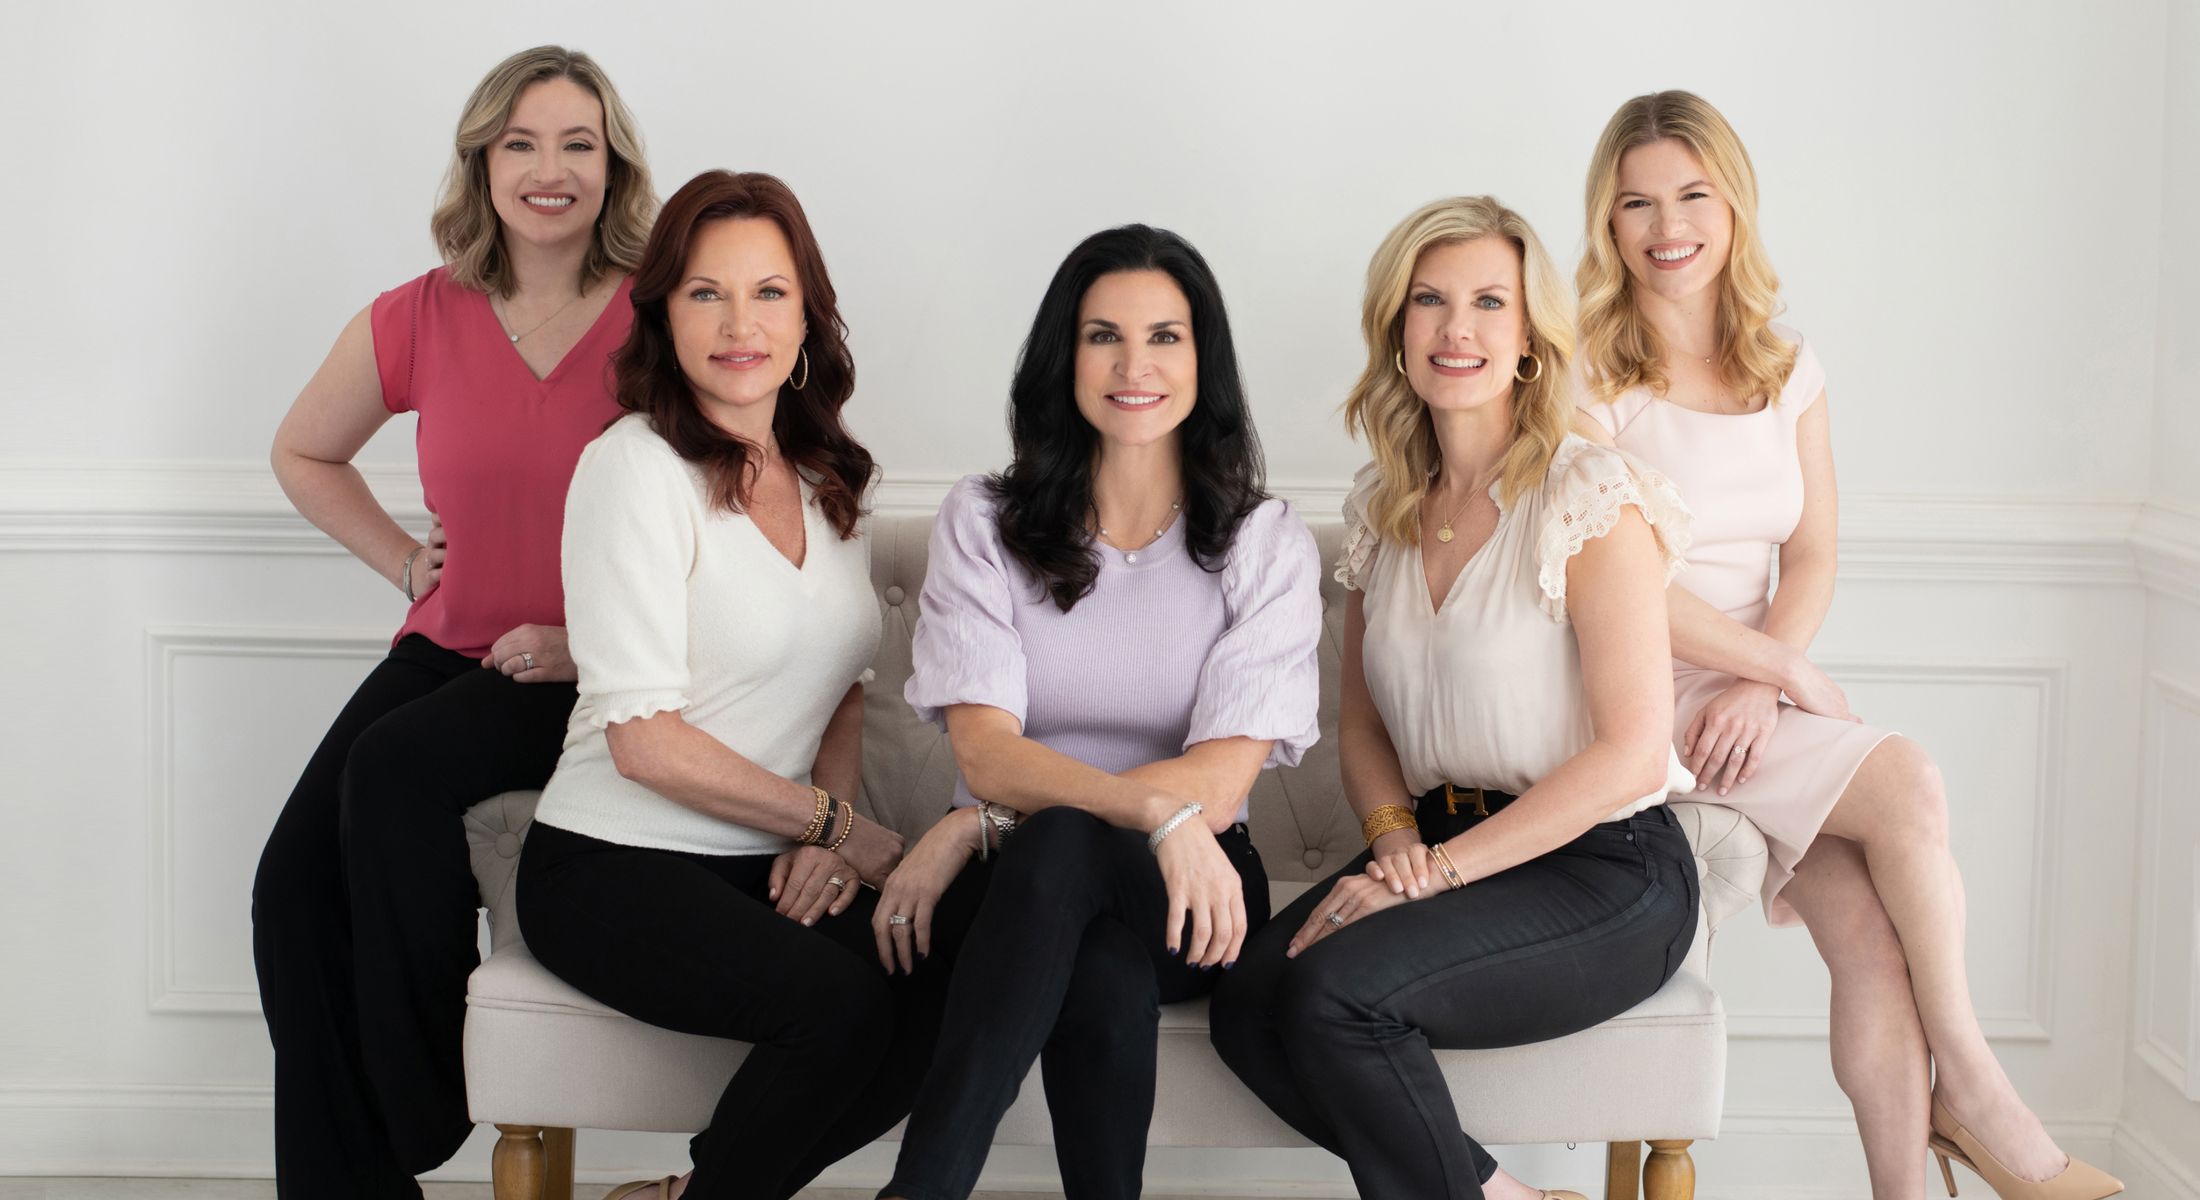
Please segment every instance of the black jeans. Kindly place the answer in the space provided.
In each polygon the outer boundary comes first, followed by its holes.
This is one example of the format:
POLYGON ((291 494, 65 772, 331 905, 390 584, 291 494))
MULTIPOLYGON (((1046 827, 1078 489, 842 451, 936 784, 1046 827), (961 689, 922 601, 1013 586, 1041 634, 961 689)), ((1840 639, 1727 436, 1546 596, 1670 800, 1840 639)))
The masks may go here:
MULTIPOLYGON (((892 1180, 880 1195, 915 1200, 960 1200, 972 1192, 998 1125, 1035 1061, 1040 1063, 1067 1200, 1114 1200, 1138 1196, 1154 1099, 1159 1007, 1209 992, 1219 972, 1194 968, 1165 950, 1166 889, 1144 834, 1111 826, 1081 810, 1056 806, 1026 817, 996 860, 966 869, 935 913, 935 927, 969 919, 968 931, 948 930, 954 967, 936 1065, 916 1100, 892 1180)), ((1241 879, 1249 927, 1258 930, 1268 917, 1267 878, 1247 833, 1238 825, 1216 837, 1241 879)))
MULTIPOLYGON (((1213 999, 1210 1036, 1219 1054, 1247 1086, 1302 1135, 1346 1159, 1362 1197, 1478 1200, 1497 1163, 1463 1130, 1431 1050, 1513 1046, 1556 1038, 1600 1023, 1654 994, 1677 969, 1693 939, 1700 895, 1693 853, 1673 814, 1660 805, 1622 822, 1606 822, 1550 853, 1481 881, 1376 913, 1327 936, 1296 959, 1285 959, 1286 944, 1340 878, 1365 870, 1367 853, 1290 905, 1246 950, 1213 999)), ((1417 812, 1425 842, 1447 839, 1485 818, 1447 813, 1442 788, 1421 798, 1417 812)), ((1512 798, 1489 794, 1493 812, 1512 798)))
POLYGON ((585 993, 633 1017, 675 1031, 751 1042, 753 1047, 723 1091, 707 1128, 690 1141, 694 1174, 685 1195, 690 1200, 789 1197, 833 1163, 881 1136, 906 1114, 929 1064, 946 989, 942 964, 923 963, 914 976, 885 974, 869 927, 876 896, 864 890, 844 912, 808 927, 775 912, 767 897, 772 854, 720 856, 622 846, 537 822, 522 851, 517 892, 520 923, 530 949, 544 966, 585 993))
POLYGON ((278 1192, 282 1197, 419 1197, 415 1176, 448 1160, 470 1133, 461 1055, 466 978, 477 964, 478 888, 470 866, 462 816, 471 805, 502 791, 542 787, 555 766, 577 690, 572 684, 523 684, 412 634, 371 671, 317 748, 272 829, 252 887, 254 950, 262 1007, 275 1048, 275 1133, 278 1192))

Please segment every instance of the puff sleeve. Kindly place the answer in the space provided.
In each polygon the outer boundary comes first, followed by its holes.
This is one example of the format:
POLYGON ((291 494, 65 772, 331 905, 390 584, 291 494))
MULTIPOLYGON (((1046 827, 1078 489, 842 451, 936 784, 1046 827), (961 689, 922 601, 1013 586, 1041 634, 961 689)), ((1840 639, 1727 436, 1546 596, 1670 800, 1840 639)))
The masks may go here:
POLYGON ((1201 668, 1185 746, 1234 736, 1273 741, 1267 766, 1293 766, 1318 738, 1319 671, 1317 653, 1323 629, 1320 593, 1321 560, 1312 534, 1285 501, 1271 499, 1245 517, 1220 577, 1228 624, 1201 668))
POLYGON ((904 696, 920 719, 944 725, 941 709, 958 704, 982 704, 1008 711, 1022 725, 1028 713, 1028 676, 1022 640, 1014 625, 1016 571, 1000 541, 993 501, 983 476, 971 475, 956 483, 942 503, 933 526, 912 649, 913 667, 904 696))

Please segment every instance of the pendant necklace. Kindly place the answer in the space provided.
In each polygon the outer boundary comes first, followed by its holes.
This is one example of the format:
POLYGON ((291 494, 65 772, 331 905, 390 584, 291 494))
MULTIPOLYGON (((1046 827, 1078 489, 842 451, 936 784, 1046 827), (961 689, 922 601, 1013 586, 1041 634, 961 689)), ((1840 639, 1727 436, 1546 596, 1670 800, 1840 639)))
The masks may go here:
POLYGON ((492 313, 497 316, 501 331, 505 332, 510 342, 514 344, 542 328, 577 302, 585 292, 585 288, 582 293, 578 293, 534 326, 521 333, 512 333, 508 322, 501 313, 497 313, 492 298, 492 313))
MULTIPOLYGON (((1139 552, 1151 545, 1165 534, 1168 527, 1166 523, 1161 527, 1156 529, 1151 539, 1134 549, 1125 552, 1126 563, 1135 565, 1139 560, 1139 552)), ((1099 536, 1104 539, 1110 537, 1110 531, 1104 526, 1098 524, 1097 506, 1094 506, 1094 518, 1099 536)), ((1182 503, 1180 499, 1171 505, 1171 521, 1181 509, 1182 503)))

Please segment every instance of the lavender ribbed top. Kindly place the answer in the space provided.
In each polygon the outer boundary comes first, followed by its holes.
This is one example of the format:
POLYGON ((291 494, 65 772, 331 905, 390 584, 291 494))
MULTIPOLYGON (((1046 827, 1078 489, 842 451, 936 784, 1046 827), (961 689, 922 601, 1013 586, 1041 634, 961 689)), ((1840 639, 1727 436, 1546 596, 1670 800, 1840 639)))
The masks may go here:
MULTIPOLYGON (((980 475, 959 480, 939 509, 931 540, 906 698, 921 718, 941 723, 943 707, 977 703, 1006 710, 1021 722, 1024 736, 1110 773, 1177 756, 1197 742, 1237 736, 1275 742, 1267 766, 1294 765, 1317 738, 1320 559, 1312 535, 1285 501, 1267 500, 1242 522, 1223 571, 1209 573, 1190 558, 1179 519, 1155 543, 1130 554, 1097 542, 1103 565, 1093 590, 1066 615, 1001 544, 992 496, 980 475)), ((955 804, 975 804, 966 784, 958 781, 955 804)))

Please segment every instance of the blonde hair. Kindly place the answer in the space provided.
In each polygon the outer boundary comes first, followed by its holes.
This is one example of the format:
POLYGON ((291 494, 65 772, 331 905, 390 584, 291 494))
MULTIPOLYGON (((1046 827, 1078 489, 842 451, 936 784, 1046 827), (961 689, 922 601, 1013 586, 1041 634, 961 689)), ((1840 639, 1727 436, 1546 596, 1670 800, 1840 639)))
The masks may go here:
POLYGON ((1661 365, 1666 346, 1634 304, 1633 285, 1610 225, 1618 193, 1620 162, 1627 151, 1667 139, 1678 141, 1695 155, 1734 214, 1732 246, 1719 282, 1716 353, 1721 381, 1750 399, 1761 395, 1775 402, 1793 369, 1795 347, 1769 328, 1779 310, 1778 279, 1758 234, 1758 188, 1749 155, 1729 123, 1712 105, 1692 93, 1674 90, 1639 96, 1625 102, 1611 118, 1597 144, 1587 178, 1585 253, 1576 273, 1581 306, 1581 356, 1593 394, 1608 402, 1638 385, 1661 395, 1670 384, 1661 365))
POLYGON ((1370 263, 1362 312, 1362 330, 1368 353, 1367 364, 1345 403, 1346 428, 1369 443, 1380 477, 1368 506, 1368 515, 1377 536, 1405 544, 1419 539, 1419 509, 1441 459, 1431 416, 1399 367, 1405 304, 1413 272, 1423 254, 1433 247, 1497 236, 1511 243, 1521 258, 1528 346, 1542 367, 1531 381, 1513 383, 1511 404, 1512 432, 1498 469, 1501 493, 1508 505, 1529 489, 1541 486, 1557 448, 1571 427, 1571 407, 1565 386, 1575 345, 1572 294, 1526 219, 1489 196, 1449 198, 1430 203, 1406 218, 1386 236, 1370 263))
POLYGON ((456 130, 454 156, 445 178, 443 196, 431 220, 431 234, 454 282, 481 291, 508 295, 513 285, 500 224, 489 191, 486 150, 506 126, 520 94, 529 86, 548 79, 568 79, 590 92, 602 105, 610 163, 603 206, 581 271, 583 287, 610 273, 631 273, 640 261, 657 206, 637 125, 604 72, 587 54, 557 46, 541 46, 515 54, 493 68, 468 98, 456 130))

